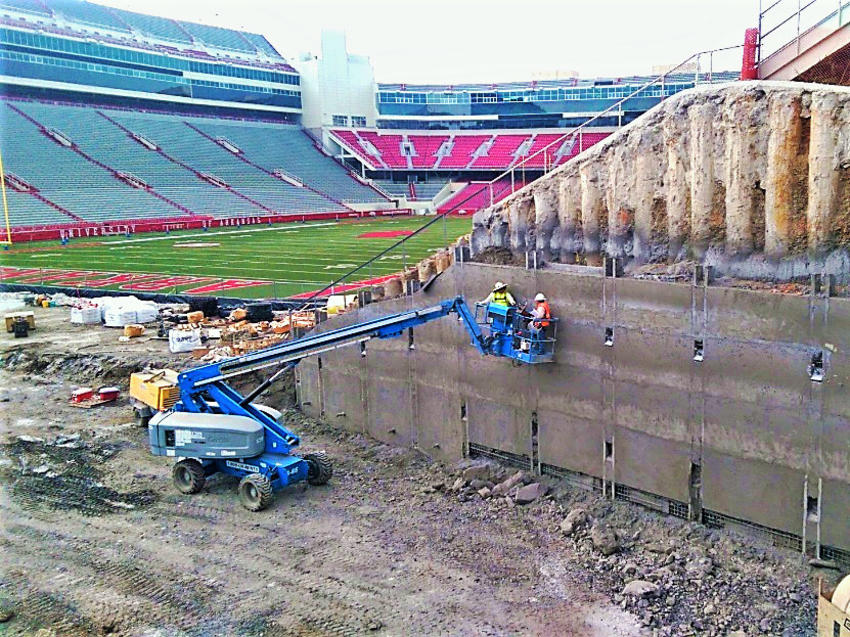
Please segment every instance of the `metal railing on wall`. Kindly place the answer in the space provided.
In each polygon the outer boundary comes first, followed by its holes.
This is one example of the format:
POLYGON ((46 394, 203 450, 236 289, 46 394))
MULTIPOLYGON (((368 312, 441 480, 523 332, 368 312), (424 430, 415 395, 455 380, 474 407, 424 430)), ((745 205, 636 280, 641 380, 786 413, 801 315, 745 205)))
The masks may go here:
POLYGON ((759 35, 758 58, 759 63, 774 53, 789 46, 795 46, 797 55, 801 54, 801 38, 814 27, 827 26, 831 23, 837 28, 850 21, 850 2, 846 0, 760 0, 758 27, 759 35))
MULTIPOLYGON (((525 178, 527 173, 533 175, 535 181, 572 160, 575 156, 562 163, 555 161, 555 153, 569 138, 575 138, 578 146, 577 157, 586 149, 584 136, 593 125, 624 111, 623 107, 629 100, 641 97, 659 97, 663 99, 679 92, 682 83, 694 86, 731 81, 729 69, 740 65, 740 58, 732 65, 730 56, 744 47, 743 43, 694 53, 676 65, 634 89, 604 110, 590 118, 580 125, 567 131, 562 135, 534 153, 526 157, 485 184, 489 192, 490 205, 494 205, 497 196, 501 197, 507 192, 511 194, 528 185, 525 178), (723 73, 719 70, 724 68, 728 71, 723 73), (537 164, 542 157, 543 164, 537 164)), ((321 289, 314 292, 305 302, 309 303, 333 291, 346 288, 356 275, 362 277, 369 274, 370 266, 388 257, 397 257, 403 266, 407 266, 407 244, 450 215, 462 210, 465 204, 481 192, 475 191, 425 223, 410 235, 403 238, 363 263, 348 271, 321 289)), ((370 275, 366 280, 375 280, 370 275)))

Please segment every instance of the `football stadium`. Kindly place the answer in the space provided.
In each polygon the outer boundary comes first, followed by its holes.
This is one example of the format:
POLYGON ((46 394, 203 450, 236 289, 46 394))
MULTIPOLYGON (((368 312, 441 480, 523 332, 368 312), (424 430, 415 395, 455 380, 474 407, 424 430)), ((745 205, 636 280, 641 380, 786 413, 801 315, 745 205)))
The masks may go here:
POLYGON ((0 634, 18 637, 322 637, 331 635, 661 637, 850 636, 850 0, 528 0, 522 3, 393 0, 212 0, 0 0, 0 386, 0 634))
POLYGON ((447 248, 472 228, 468 218, 581 153, 670 96, 701 83, 737 80, 738 71, 675 69, 662 76, 527 81, 495 85, 415 85, 377 84, 368 58, 348 53, 343 32, 323 31, 320 56, 286 61, 263 35, 189 23, 77 1, 44 2, 5 2, 2 15, 4 208, 6 221, 3 281, 120 290, 184 292, 250 298, 295 296, 317 291, 396 243, 368 272, 353 272, 341 285, 366 285, 447 248), (398 239, 432 219, 420 215, 447 217, 409 241, 398 239), (240 263, 249 244, 254 263, 240 263), (125 274, 163 276, 126 279, 125 274), (388 235, 358 239, 374 232, 388 235))

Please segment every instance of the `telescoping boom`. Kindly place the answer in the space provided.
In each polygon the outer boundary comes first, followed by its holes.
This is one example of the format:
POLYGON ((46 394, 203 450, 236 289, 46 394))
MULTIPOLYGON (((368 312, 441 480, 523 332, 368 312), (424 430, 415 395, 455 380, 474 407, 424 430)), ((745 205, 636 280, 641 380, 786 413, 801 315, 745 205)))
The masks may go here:
MULTIPOLYGON (((304 337, 176 374, 179 398, 170 409, 157 412, 149 421, 149 439, 153 454, 182 458, 173 469, 174 484, 184 493, 195 493, 203 487, 205 478, 220 471, 241 478, 238 491, 243 505, 250 510, 259 510, 268 506, 274 491, 301 480, 324 485, 333 473, 330 461, 323 453, 296 456, 293 451, 300 443, 299 436, 285 426, 278 410, 252 402, 284 373, 305 358, 350 345, 359 344, 364 352, 367 340, 393 338, 408 332, 412 347, 414 327, 454 314, 467 330, 472 344, 481 354, 511 358, 521 364, 545 363, 553 360, 556 319, 552 319, 551 335, 534 334, 526 328, 527 322, 511 307, 478 304, 474 314, 460 295, 429 307, 407 311, 304 337), (227 383, 231 379, 275 366, 279 368, 245 397, 227 383)), ((174 372, 166 370, 142 380, 131 378, 131 395, 144 403, 141 408, 163 409, 160 400, 154 405, 149 392, 133 390, 151 379, 175 378, 174 372)))

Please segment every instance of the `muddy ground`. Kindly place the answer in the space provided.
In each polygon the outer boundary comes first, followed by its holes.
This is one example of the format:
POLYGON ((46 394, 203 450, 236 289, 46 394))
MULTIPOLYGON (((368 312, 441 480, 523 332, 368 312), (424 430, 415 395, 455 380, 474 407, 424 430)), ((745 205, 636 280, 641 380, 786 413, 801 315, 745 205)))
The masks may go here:
MULTIPOLYGON (((65 308, 37 310, 38 329, 26 340, 0 334, 0 614, 2 635, 160 635, 587 635, 592 636, 727 634, 814 635, 814 574, 801 557, 690 523, 661 517, 632 505, 612 503, 548 482, 549 494, 524 507, 499 497, 483 500, 455 482, 466 465, 442 466, 412 451, 388 447, 361 435, 340 432, 289 409, 286 415, 302 437, 304 451, 323 449, 335 460, 335 478, 323 488, 299 485, 280 492, 269 510, 251 515, 238 504, 232 477, 213 477, 198 496, 182 496, 171 486, 169 459, 149 455, 145 431, 135 426, 125 398, 128 373, 149 363, 183 367, 194 363, 188 355, 169 355, 166 342, 149 338, 119 344, 117 330, 69 326, 65 308), (71 390, 81 385, 120 384, 124 393, 117 403, 86 410, 67 405, 71 390), (583 508, 597 523, 564 535, 560 525, 568 511, 583 508), (614 535, 615 552, 605 557, 592 534, 603 524, 614 535), (656 590, 636 596, 622 593, 624 585, 635 578, 652 582, 656 590)), ((263 402, 282 406, 287 396, 281 391, 263 402)))

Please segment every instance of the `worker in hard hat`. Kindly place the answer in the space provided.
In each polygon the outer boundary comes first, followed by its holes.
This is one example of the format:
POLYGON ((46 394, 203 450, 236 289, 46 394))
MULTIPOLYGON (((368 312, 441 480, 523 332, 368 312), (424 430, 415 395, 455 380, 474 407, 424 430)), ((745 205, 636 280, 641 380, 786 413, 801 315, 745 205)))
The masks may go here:
POLYGON ((546 328, 550 325, 551 311, 546 297, 543 293, 539 293, 535 296, 534 303, 534 307, 531 313, 532 319, 529 324, 529 328, 534 338, 541 338, 546 328))
POLYGON ((508 290, 508 285, 501 281, 497 281, 494 286, 492 291, 489 296, 480 303, 484 305, 490 304, 501 305, 508 307, 516 307, 516 302, 514 298, 508 290))

